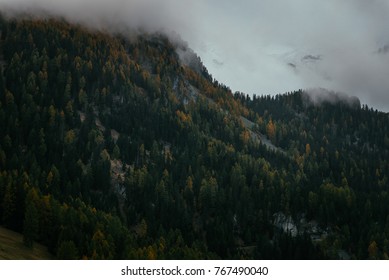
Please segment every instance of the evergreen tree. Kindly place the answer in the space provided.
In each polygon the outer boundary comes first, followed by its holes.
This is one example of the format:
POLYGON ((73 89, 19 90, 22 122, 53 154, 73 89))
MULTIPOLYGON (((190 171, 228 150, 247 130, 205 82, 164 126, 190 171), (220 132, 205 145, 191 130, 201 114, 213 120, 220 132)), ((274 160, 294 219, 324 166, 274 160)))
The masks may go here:
POLYGON ((33 247, 34 242, 38 236, 39 228, 39 218, 38 214, 37 205, 38 196, 35 189, 31 188, 27 195, 26 200, 26 205, 24 222, 23 235, 23 240, 24 244, 28 247, 33 247))

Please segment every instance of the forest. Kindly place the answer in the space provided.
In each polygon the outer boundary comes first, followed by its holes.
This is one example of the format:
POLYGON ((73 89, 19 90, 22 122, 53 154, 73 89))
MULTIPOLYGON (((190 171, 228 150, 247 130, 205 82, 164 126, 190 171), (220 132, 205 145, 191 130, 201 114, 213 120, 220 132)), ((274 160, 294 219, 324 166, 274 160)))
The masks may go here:
POLYGON ((163 34, 114 35, 72 24, 60 19, 8 19, 0 17, 0 225, 23 234, 24 246, 33 247, 36 242, 43 244, 58 259, 389 259, 389 114, 375 110, 355 100, 337 98, 335 102, 324 101, 319 104, 312 102, 307 91, 299 90, 274 96, 233 93, 227 86, 216 81, 203 65, 200 58, 182 42, 173 42, 163 34), (182 52, 191 59, 182 60, 182 52))

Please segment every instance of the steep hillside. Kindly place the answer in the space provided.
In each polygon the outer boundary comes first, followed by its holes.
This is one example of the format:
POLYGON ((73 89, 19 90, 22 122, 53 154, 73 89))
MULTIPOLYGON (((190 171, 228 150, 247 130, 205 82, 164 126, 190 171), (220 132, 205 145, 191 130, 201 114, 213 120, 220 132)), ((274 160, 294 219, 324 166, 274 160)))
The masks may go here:
POLYGON ((0 226, 0 260, 16 260, 20 259, 27 260, 49 260, 53 257, 47 252, 47 248, 39 244, 35 244, 33 248, 27 248, 23 243, 23 236, 20 234, 6 229, 0 226))
POLYGON ((386 258, 389 251, 389 209, 388 180, 389 124, 387 115, 356 104, 349 105, 340 100, 320 104, 312 103, 302 91, 275 97, 256 97, 252 99, 242 94, 235 94, 212 78, 196 55, 181 42, 173 42, 161 34, 140 34, 130 38, 93 31, 58 20, 2 20, 1 26, 0 124, 0 216, 2 225, 24 234, 24 240, 27 247, 36 241, 43 243, 59 258, 125 259, 130 258, 190 259, 199 258, 272 258, 291 259, 314 258, 386 258))

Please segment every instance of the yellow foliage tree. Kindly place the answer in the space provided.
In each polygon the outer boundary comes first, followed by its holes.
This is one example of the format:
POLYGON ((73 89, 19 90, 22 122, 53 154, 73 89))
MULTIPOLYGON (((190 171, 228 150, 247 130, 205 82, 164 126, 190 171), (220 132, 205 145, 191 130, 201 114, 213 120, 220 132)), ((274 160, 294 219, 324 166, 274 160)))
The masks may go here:
POLYGON ((267 125, 266 128, 267 135, 272 142, 276 141, 275 140, 276 131, 276 127, 272 120, 270 118, 270 120, 267 125))

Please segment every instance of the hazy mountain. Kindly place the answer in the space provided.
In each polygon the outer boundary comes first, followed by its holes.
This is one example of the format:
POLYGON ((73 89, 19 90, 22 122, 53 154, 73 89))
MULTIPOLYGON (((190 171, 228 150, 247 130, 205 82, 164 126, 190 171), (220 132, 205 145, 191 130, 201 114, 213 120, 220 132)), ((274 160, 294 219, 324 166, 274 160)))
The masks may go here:
POLYGON ((276 96, 248 96, 242 93, 232 93, 229 88, 213 79, 198 57, 185 43, 157 33, 139 33, 126 36, 94 31, 56 19, 2 20, 0 24, 1 35, 0 56, 2 72, 0 76, 0 213, 2 225, 23 233, 26 246, 32 246, 36 240, 45 245, 59 258, 125 259, 129 258, 170 259, 224 258, 307 259, 330 258, 389 258, 389 196, 388 191, 389 115, 361 105, 358 99, 323 90, 298 91, 276 96))

